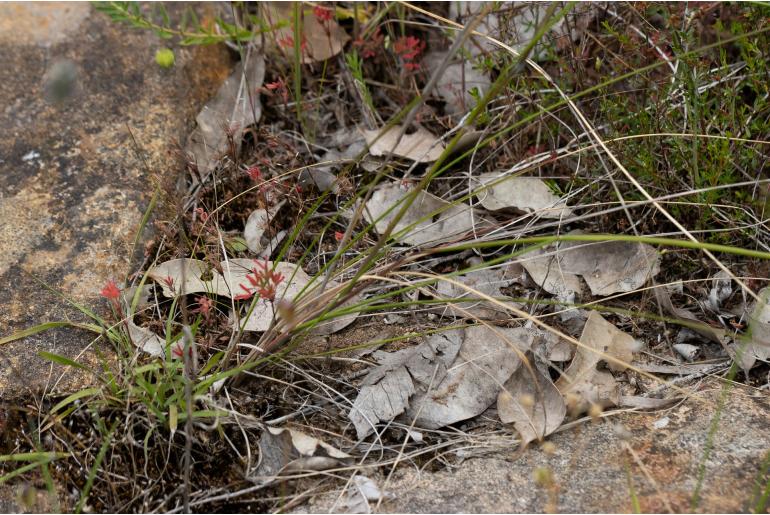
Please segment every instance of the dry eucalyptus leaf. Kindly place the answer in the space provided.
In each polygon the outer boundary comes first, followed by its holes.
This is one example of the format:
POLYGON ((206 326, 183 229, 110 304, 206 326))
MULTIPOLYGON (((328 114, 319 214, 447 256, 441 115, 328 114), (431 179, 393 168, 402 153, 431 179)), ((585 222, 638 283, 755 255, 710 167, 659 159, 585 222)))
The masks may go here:
POLYGON ((274 478, 286 472, 295 472, 305 470, 323 470, 344 464, 351 456, 328 444, 303 432, 288 428, 282 428, 268 427, 262 434, 259 444, 260 450, 260 462, 255 473, 257 477, 268 479, 274 478))
MULTIPOLYGON (((475 88, 479 90, 482 96, 489 89, 491 82, 487 74, 483 74, 475 69, 472 62, 467 59, 459 63, 452 63, 447 66, 435 86, 435 90, 444 101, 446 113, 452 115, 463 114, 471 110, 476 105, 476 100, 469 92, 475 88)), ((438 69, 446 56, 446 52, 428 52, 421 61, 426 65, 431 76, 438 69)))
POLYGON ((441 381, 459 351, 464 334, 463 329, 434 334, 426 341, 417 346, 391 353, 377 351, 373 355, 380 365, 371 370, 363 381, 362 386, 348 417, 354 425, 359 439, 363 438, 372 433, 376 424, 382 421, 389 421, 404 412, 413 396, 420 387, 424 392, 433 380, 434 385, 441 381))
MULTIPOLYGON (((160 357, 165 356, 165 341, 150 330, 137 326, 134 321, 132 316, 126 319, 126 326, 131 340, 134 345, 142 351, 153 356, 160 357)), ((121 302, 123 306, 124 312, 129 313, 137 287, 131 287, 122 292, 121 297, 121 302)), ((149 306, 150 285, 143 285, 136 307, 138 312, 149 306)))
POLYGON ((721 304, 730 297, 733 291, 732 288, 732 281, 729 274, 725 270, 720 270, 714 277, 712 281, 712 287, 708 295, 707 304, 712 311, 719 313, 721 304))
POLYGON ((256 254, 263 250, 262 238, 269 227, 270 219, 270 214, 266 209, 258 208, 249 215, 244 228, 243 235, 247 248, 252 252, 256 254))
POLYGON ((653 289, 657 301, 666 312, 675 317, 683 320, 689 322, 688 327, 699 334, 713 341, 722 345, 726 345, 729 340, 729 337, 726 331, 720 328, 713 328, 703 323, 693 314, 686 309, 674 307, 666 288, 662 287, 657 287, 653 289))
POLYGON ((189 258, 181 258, 167 261, 155 266, 148 271, 147 275, 161 286, 165 297, 172 298, 178 295, 187 295, 197 293, 209 293, 230 296, 230 292, 222 276, 203 261, 189 258))
POLYGON ((619 387, 611 373, 596 368, 602 360, 614 371, 619 371, 625 368, 623 364, 605 359, 600 353, 611 356, 625 363, 631 363, 634 351, 638 349, 638 345, 634 339, 605 320, 598 312, 592 311, 589 316, 579 340, 582 346, 578 348, 573 361, 555 385, 563 395, 575 394, 580 399, 574 408, 578 413, 587 410, 591 403, 606 407, 618 405, 620 397, 619 387))
MULTIPOLYGON (((480 212, 462 203, 453 205, 427 192, 420 191, 404 215, 394 229, 393 236, 404 243, 415 245, 435 244, 457 239, 470 232, 488 227, 489 223, 480 212), (408 229, 405 234, 398 234, 408 229)), ((409 194, 409 190, 394 182, 383 185, 374 193, 366 205, 365 218, 370 223, 376 220, 375 229, 381 235, 404 204, 394 205, 409 194), (392 207, 394 208, 385 214, 392 207)))
POLYGON ((271 222, 286 202, 282 201, 269 210, 262 208, 255 209, 249 216, 245 225, 243 235, 247 248, 256 255, 269 254, 278 246, 287 233, 284 231, 279 231, 274 238, 268 239, 265 234, 270 227, 271 222))
MULTIPOLYGON (((246 276, 252 273, 256 266, 254 260, 242 258, 232 259, 220 263, 222 274, 208 267, 204 261, 184 258, 167 261, 150 269, 146 274, 162 287, 164 296, 171 298, 180 294, 207 293, 220 295, 231 298, 246 293, 241 284, 249 288, 250 284, 246 276)), ((284 299, 292 300, 307 286, 312 278, 299 267, 291 263, 267 261, 267 266, 284 276, 276 289, 276 300, 284 299)), ((264 331, 268 329, 274 317, 273 303, 260 298, 254 308, 244 327, 245 331, 264 331)), ((315 334, 329 334, 348 326, 356 317, 358 313, 352 313, 320 324, 315 334)), ((337 286, 336 281, 329 281, 326 294, 337 286)), ((357 296, 344 305, 349 305, 358 301, 357 296)), ((307 294, 309 299, 313 299, 313 288, 307 294)), ((320 282, 312 286, 317 289, 320 282)))
POLYGON ((394 126, 383 133, 379 130, 368 130, 362 131, 371 155, 377 157, 385 156, 391 154, 419 162, 431 162, 437 160, 444 150, 444 144, 438 140, 435 136, 426 130, 421 128, 410 134, 405 134, 399 140, 402 130, 402 126, 394 126))
POLYGON ((572 210, 568 208, 563 200, 553 193, 550 189, 540 178, 512 176, 503 179, 499 173, 486 173, 480 175, 478 179, 482 185, 496 183, 476 194, 484 208, 494 211, 510 209, 526 214, 534 213, 545 219, 562 219, 572 215, 572 210))
POLYGON ((562 299, 570 298, 583 291, 579 277, 565 268, 562 264, 554 245, 548 246, 527 253, 521 256, 518 261, 528 273, 535 284, 549 293, 553 294, 562 299))
POLYGON ((365 476, 359 475, 355 475, 347 489, 346 509, 345 513, 359 514, 372 512, 368 502, 377 502, 391 496, 382 492, 375 482, 371 479, 365 476))
MULTIPOLYGON (((325 21, 320 21, 312 12, 312 7, 308 4, 301 3, 302 47, 302 64, 324 61, 338 54, 350 38, 344 30, 332 19, 325 21)), ((286 51, 293 55, 294 49, 294 2, 267 2, 262 5, 266 19, 272 26, 281 25, 278 29, 274 31, 274 37, 279 46, 289 46, 286 51)), ((331 4, 318 4, 331 10, 331 4)))
POLYGON ((766 287, 758 292, 759 300, 755 305, 749 318, 749 332, 751 340, 737 342, 737 347, 742 349, 740 366, 746 371, 751 369, 755 365, 757 360, 766 362, 770 357, 770 288, 766 287))
POLYGON ((239 149, 244 129, 259 122, 261 114, 261 105, 258 91, 264 80, 265 68, 264 57, 259 53, 253 51, 248 58, 244 74, 244 65, 241 61, 230 76, 220 87, 215 97, 206 104, 195 119, 199 127, 190 135, 185 150, 193 156, 199 172, 203 177, 211 172, 221 157, 228 149, 228 132, 232 133, 232 138, 239 149))
POLYGON ((659 256, 654 248, 645 244, 632 242, 614 241, 591 243, 566 241, 525 254, 520 261, 537 284, 550 293, 558 295, 572 292, 579 293, 581 289, 578 276, 584 278, 594 296, 605 296, 620 292, 629 292, 641 287, 660 271, 659 256))
MULTIPOLYGON (((450 17, 464 24, 469 22, 487 6, 491 7, 476 29, 480 33, 488 35, 506 42, 516 51, 520 52, 530 43, 539 27, 543 24, 549 4, 545 2, 516 2, 506 3, 502 10, 496 3, 461 1, 450 3, 450 17)), ((588 2, 580 4, 563 18, 554 24, 541 42, 536 45, 530 56, 533 60, 542 60, 552 55, 546 41, 553 38, 556 48, 563 48, 572 41, 579 41, 597 12, 596 6, 588 2), (565 18, 570 22, 565 24, 565 18)), ((482 36, 473 36, 463 47, 474 56, 500 48, 482 36)))
POLYGON ((406 416, 410 423, 413 419, 417 427, 434 429, 477 416, 494 403, 503 385, 519 366, 521 362, 520 356, 529 349, 530 342, 522 339, 522 332, 504 328, 491 328, 487 326, 473 326, 465 329, 465 337, 458 354, 443 380, 433 386, 430 391, 416 394, 410 403, 406 416))
MULTIPOLYGON (((509 312, 503 307, 480 298, 478 295, 448 280, 439 280, 436 286, 438 298, 442 299, 477 298, 478 300, 457 303, 453 302, 438 306, 432 310, 442 313, 446 313, 459 318, 475 317, 485 319, 492 319, 504 316, 509 312)), ((506 297, 500 289, 507 286, 513 281, 504 279, 505 270, 499 268, 475 270, 463 275, 452 277, 452 281, 456 281, 485 295, 498 299, 506 297)), ((515 307, 520 307, 519 303, 501 300, 505 304, 510 304, 515 307)))
POLYGON ((544 376, 534 365, 534 355, 530 352, 526 356, 530 366, 520 366, 507 381, 503 390, 497 396, 497 409, 502 423, 512 423, 521 436, 523 446, 532 441, 541 439, 556 430, 560 425, 566 414, 566 407, 562 395, 549 378, 544 376))

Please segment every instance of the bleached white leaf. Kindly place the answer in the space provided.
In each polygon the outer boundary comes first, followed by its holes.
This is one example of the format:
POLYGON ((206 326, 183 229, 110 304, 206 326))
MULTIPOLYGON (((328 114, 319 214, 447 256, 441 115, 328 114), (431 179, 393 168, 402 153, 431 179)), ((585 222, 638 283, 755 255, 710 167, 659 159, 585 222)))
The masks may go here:
POLYGON ((370 154, 376 157, 385 156, 391 154, 419 162, 432 162, 439 158, 444 149, 444 144, 438 140, 435 136, 426 130, 421 128, 410 134, 405 134, 398 140, 402 130, 402 126, 394 126, 382 133, 378 130, 364 130, 363 134, 369 148, 370 154))
MULTIPOLYGON (((350 38, 334 19, 322 22, 315 16, 307 4, 300 4, 302 35, 304 46, 301 56, 303 64, 328 60, 339 53, 350 38)), ((264 18, 271 26, 276 27, 271 38, 280 45, 280 41, 293 41, 294 35, 294 7, 292 3, 286 2, 266 2, 262 4, 264 18)), ((335 9, 332 4, 318 4, 329 9, 335 9)), ((288 48, 289 52, 293 54, 293 48, 288 48)))
POLYGON ((506 382, 503 390, 497 396, 497 407, 500 418, 503 423, 512 423, 521 436, 522 446, 536 439, 541 439, 556 430, 561 424, 566 414, 566 407, 562 395, 549 378, 544 376, 534 365, 534 355, 530 352, 526 356, 530 366, 520 366, 506 382))
POLYGON ((576 355, 562 377, 557 381, 556 386, 563 395, 575 394, 579 400, 574 407, 577 412, 586 411, 591 403, 606 407, 618 405, 620 398, 619 387, 611 373, 597 369, 597 365, 603 360, 612 371, 622 371, 632 360, 634 351, 639 347, 633 337, 621 331, 607 321, 597 311, 592 311, 587 320, 579 341, 583 345, 577 349, 576 355), (610 356, 622 362, 606 359, 600 353, 610 356))
MULTIPOLYGON (((160 357, 164 356, 165 343, 163 339, 148 329, 137 326, 132 316, 126 318, 125 322, 131 342, 139 349, 144 352, 153 356, 160 357)), ((124 313, 132 313, 131 306, 137 291, 137 287, 133 286, 121 292, 120 301, 123 307, 124 313)), ((141 291, 139 292, 136 307, 136 312, 139 312, 149 306, 149 298, 151 291, 150 285, 143 285, 141 291)))
MULTIPOLYGON (((438 80, 435 90, 444 101, 446 113, 451 115, 467 113, 475 106, 476 102, 470 91, 476 89, 483 95, 490 87, 491 81, 488 75, 480 72, 473 66, 473 62, 467 59, 460 62, 455 62, 448 65, 438 80)), ((447 53, 434 51, 425 54, 422 60, 431 75, 440 67, 447 53)))
POLYGON ((369 502, 377 502, 389 496, 383 493, 373 480, 365 476, 359 475, 355 475, 347 489, 346 509, 346 513, 362 514, 363 513, 371 513, 369 502))
POLYGON ((613 241, 591 243, 566 241, 528 253, 521 257, 520 261, 530 274, 534 282, 550 293, 557 295, 563 295, 572 292, 579 293, 581 289, 578 276, 582 277, 588 285, 593 295, 605 296, 620 292, 629 292, 641 287, 660 271, 659 263, 660 259, 656 250, 649 245, 635 242, 613 241))
POLYGON ((479 415, 495 401, 502 386, 519 366, 521 362, 520 356, 529 349, 531 342, 522 338, 523 332, 504 328, 492 328, 485 326, 473 326, 465 329, 465 338, 456 358, 443 380, 426 392, 416 394, 405 415, 410 422, 414 420, 417 427, 433 429, 438 428, 479 415))
POLYGON ((379 363, 365 378, 359 393, 348 416, 355 427, 359 438, 363 438, 370 434, 378 422, 391 420, 405 411, 413 395, 420 389, 425 390, 432 383, 437 384, 443 379, 460 348, 464 333, 461 329, 434 334, 418 346, 391 353, 377 351, 372 355, 379 363))
MULTIPOLYGON (((148 270, 147 275, 162 287, 164 296, 173 297, 178 294, 207 293, 233 298, 238 295, 245 294, 247 290, 240 286, 251 287, 246 275, 252 274, 256 266, 255 261, 251 259, 240 258, 230 259, 221 263, 222 274, 208 266, 204 261, 184 258, 167 261, 148 270)), ((311 279, 309 275, 296 265, 284 262, 268 262, 267 266, 284 276, 276 289, 276 300, 285 299, 291 301, 307 286, 311 279)), ((258 299, 254 308, 244 327, 245 331, 264 331, 268 329, 274 317, 274 307, 272 302, 264 299, 258 299)), ((354 312, 319 324, 314 334, 329 334, 340 330, 354 321, 358 313, 354 312)), ((312 298, 320 283, 319 281, 307 292, 308 298, 312 298)), ((336 281, 328 281, 326 295, 337 286, 336 281)), ((344 305, 350 305, 359 300, 357 296, 344 305)))
POLYGON ((489 185, 486 189, 482 189, 477 195, 482 206, 492 211, 511 209, 525 214, 534 213, 545 219, 562 219, 572 215, 572 210, 566 206, 565 201, 553 193, 547 185, 539 178, 514 176, 504 178, 498 173, 484 173, 477 178, 482 185, 489 185))
POLYGON ((260 450, 260 462, 254 474, 261 478, 274 478, 284 472, 306 470, 322 470, 341 465, 352 456, 322 441, 303 432, 289 428, 268 427, 262 434, 259 444, 260 450))
MULTIPOLYGON (((464 24, 468 23, 487 6, 491 8, 478 26, 476 31, 504 41, 519 53, 531 42, 537 30, 544 22, 548 6, 548 2, 506 2, 502 8, 497 3, 472 1, 450 1, 450 17, 464 24)), ((597 11, 596 5, 588 2, 580 4, 563 18, 559 19, 550 29, 544 39, 553 38, 557 48, 566 46, 572 41, 576 41, 580 39, 597 11)), ((473 36, 464 46, 465 50, 475 56, 485 52, 490 52, 500 48, 492 42, 480 36, 473 36)), ((530 58, 537 60, 545 59, 550 55, 549 48, 544 41, 540 41, 531 52, 530 58)))
POLYGON ((732 292, 732 282, 729 274, 725 270, 720 270, 714 277, 712 280, 712 287, 710 290, 707 301, 708 307, 714 312, 719 313, 721 304, 731 296, 732 292))
MULTIPOLYGON (((483 216, 481 212, 461 203, 454 205, 424 191, 420 191, 395 228, 393 234, 398 240, 415 245, 435 244, 459 238, 468 233, 488 226, 488 222, 483 216), (399 234, 408 228, 407 233, 399 234)), ((376 232, 382 234, 402 207, 404 203, 396 204, 409 194, 409 190, 394 182, 386 184, 378 188, 366 204, 365 218, 370 223, 379 218, 375 225, 376 232)))
POLYGON ((261 105, 258 91, 264 81, 265 67, 264 58, 260 53, 252 52, 248 57, 244 73, 244 62, 238 63, 233 72, 220 87, 215 96, 205 105, 196 118, 198 126, 188 139, 185 150, 193 156, 200 174, 204 176, 212 171, 221 157, 228 149, 228 131, 232 136, 232 140, 239 149, 244 129, 257 123, 261 116, 261 105))
POLYGON ((766 362, 770 357, 770 287, 765 287, 757 293, 760 300, 756 302, 751 312, 749 319, 749 328, 750 340, 741 340, 735 343, 735 356, 740 355, 740 366, 746 371, 750 370, 755 365, 757 360, 766 362))
POLYGON ((253 211, 249 216, 245 225, 243 235, 247 248, 253 253, 257 254, 263 250, 262 240, 264 233, 269 229, 270 214, 266 209, 258 208, 253 211))
MULTIPOLYGON (((474 298, 479 299, 465 302, 449 302, 445 305, 437 306, 434 310, 441 313, 446 313, 459 318, 465 318, 471 316, 484 319, 495 319, 510 313, 503 307, 483 299, 476 294, 450 281, 440 280, 435 287, 439 298, 446 299, 474 298)), ((520 307, 519 303, 501 299, 507 296, 501 293, 501 289, 511 284, 512 280, 505 278, 505 270, 499 268, 475 270, 463 275, 453 277, 452 280, 459 282, 480 293, 500 300, 515 307, 520 307)))

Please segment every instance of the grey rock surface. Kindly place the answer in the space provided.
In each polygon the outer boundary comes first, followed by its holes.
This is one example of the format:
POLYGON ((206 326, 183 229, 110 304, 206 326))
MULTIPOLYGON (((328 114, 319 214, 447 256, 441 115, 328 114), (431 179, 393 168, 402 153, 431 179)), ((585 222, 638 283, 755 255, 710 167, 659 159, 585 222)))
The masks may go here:
MULTIPOLYGON (((513 443, 489 448, 484 456, 465 460, 452 470, 421 471, 417 463, 405 462, 386 486, 385 481, 389 468, 376 478, 377 485, 393 495, 392 499, 382 504, 378 512, 431 513, 579 512, 592 513, 632 512, 632 495, 629 486, 629 473, 642 512, 691 512, 690 504, 721 386, 716 381, 704 385, 698 395, 673 408, 655 413, 626 413, 609 416, 596 422, 589 422, 553 435, 547 439, 556 447, 551 455, 535 444, 519 456, 513 443), (538 469, 547 470, 553 479, 553 487, 545 487, 534 480, 538 469), (655 422, 664 416, 671 421, 662 428, 655 428, 655 422)), ((713 449, 705 464, 705 474, 698 512, 745 512, 750 510, 754 486, 762 461, 770 450, 770 400, 767 393, 745 388, 731 390, 715 435, 713 449)), ((338 491, 315 498, 297 511, 313 513, 338 511, 343 507, 334 505, 338 491)), ((363 472, 373 478, 368 469, 363 472)))
MULTIPOLYGON (((156 49, 170 44, 151 33, 116 24, 87 3, 0 3, 0 174, 0 338, 46 321, 78 317, 78 312, 40 284, 49 285, 73 300, 106 313, 108 305, 97 297, 106 280, 113 279, 120 283, 130 271, 132 243, 156 183, 171 190, 183 167, 175 151, 193 126, 196 113, 231 71, 232 59, 224 46, 176 48, 176 66, 164 70, 153 62, 156 49), (132 143, 129 127, 141 150, 132 143)), ((74 357, 92 341, 92 335, 70 330, 49 332, 0 346, 0 399, 32 394, 58 377, 37 354, 41 349, 74 357)), ((78 386, 78 379, 73 375, 59 385, 64 391, 78 386)), ((142 259, 142 245, 133 256, 142 259)))

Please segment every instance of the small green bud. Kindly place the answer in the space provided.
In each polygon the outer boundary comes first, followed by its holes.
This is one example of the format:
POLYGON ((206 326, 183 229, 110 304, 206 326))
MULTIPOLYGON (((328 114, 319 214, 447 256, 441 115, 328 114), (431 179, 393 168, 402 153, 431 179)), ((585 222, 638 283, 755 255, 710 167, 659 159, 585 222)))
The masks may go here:
POLYGON ((156 51, 155 58, 156 63, 163 68, 169 68, 173 66, 175 62, 175 56, 172 50, 165 48, 161 48, 156 51))

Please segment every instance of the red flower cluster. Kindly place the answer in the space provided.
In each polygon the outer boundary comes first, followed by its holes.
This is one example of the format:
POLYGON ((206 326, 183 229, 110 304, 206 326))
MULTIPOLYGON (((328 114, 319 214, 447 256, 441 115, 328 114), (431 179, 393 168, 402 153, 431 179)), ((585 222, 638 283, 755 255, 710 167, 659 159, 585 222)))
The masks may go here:
POLYGON ((204 318, 207 323, 210 322, 213 311, 214 304, 212 300, 205 296, 200 296, 196 298, 197 304, 198 302, 198 307, 192 310, 191 309, 191 313, 200 313, 204 318))
POLYGON ((357 39, 353 42, 353 45, 360 50, 362 58, 367 59, 374 57, 379 49, 383 46, 384 36, 381 32, 379 26, 372 34, 369 39, 365 41, 361 38, 357 39))
MULTIPOLYGON (((284 48, 293 48, 295 43, 293 36, 286 36, 278 40, 279 45, 284 48)), ((301 53, 305 53, 307 46, 307 42, 303 35, 303 37, 300 43, 300 49, 301 53)))
POLYGON ((274 92, 280 94, 284 102, 287 103, 289 99, 289 91, 286 82, 281 78, 275 81, 270 83, 266 83, 264 87, 267 93, 272 95, 274 92))
POLYGON ((201 207, 194 209, 202 223, 206 223, 209 218, 209 214, 201 207))
POLYGON ((247 174, 252 180, 257 181, 261 179, 262 177, 261 170, 258 165, 254 165, 247 170, 247 174))
POLYGON ((419 69, 419 64, 415 60, 426 47, 426 43, 418 38, 411 36, 402 37, 395 41, 393 47, 395 53, 403 60, 405 69, 410 70, 415 70, 419 69))
POLYGON ((316 18, 319 22, 323 24, 330 21, 333 17, 333 13, 331 9, 324 7, 320 5, 316 5, 313 9, 313 13, 316 18))
POLYGON ((250 284, 250 287, 243 283, 238 286, 246 292, 235 296, 233 300, 246 300, 258 294, 260 298, 271 301, 275 300, 278 285, 284 280, 283 274, 274 271, 270 269, 269 261, 266 258, 264 261, 254 260, 256 265, 252 270, 251 273, 246 275, 246 278, 250 284))
POLYGON ((104 297, 113 302, 117 301, 120 296, 120 291, 113 279, 106 283, 106 284, 101 291, 100 294, 104 297))

